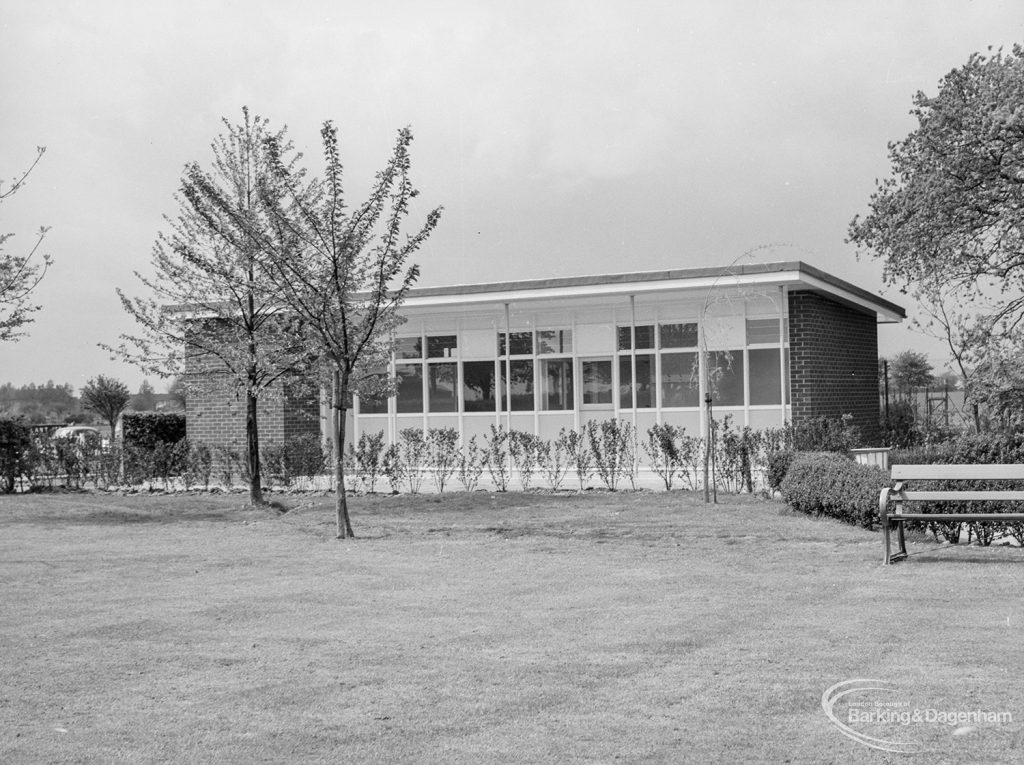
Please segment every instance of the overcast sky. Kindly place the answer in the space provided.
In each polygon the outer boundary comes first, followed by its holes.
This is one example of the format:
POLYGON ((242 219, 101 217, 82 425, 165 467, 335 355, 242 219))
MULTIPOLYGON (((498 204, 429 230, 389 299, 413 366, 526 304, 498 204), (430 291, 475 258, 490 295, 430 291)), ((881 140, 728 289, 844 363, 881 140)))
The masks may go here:
MULTIPOLYGON (((328 118, 338 125, 350 194, 359 196, 387 156, 399 126, 413 128, 413 179, 421 191, 416 221, 435 205, 446 207, 440 226, 420 254, 422 285, 431 285, 727 264, 751 248, 776 243, 788 245, 758 255, 761 260, 800 259, 912 308, 907 299, 882 287, 879 263, 858 261, 844 240, 850 219, 865 208, 876 178, 888 174, 886 143, 904 137, 915 125, 908 113, 914 91, 934 92, 938 79, 977 51, 1024 40, 1024 4, 1017 0, 898 2, 669 2, 632 0, 456 2, 92 0, 88 2, 0 0, 0 177, 7 181, 31 161, 37 144, 48 151, 23 191, 0 206, 0 231, 15 231, 10 248, 27 247, 40 224, 53 227, 45 244, 55 264, 36 294, 43 307, 25 340, 0 346, 0 382, 70 382, 77 388, 97 373, 114 374, 136 389, 143 375, 95 346, 131 329, 113 288, 139 293, 133 270, 148 271, 152 243, 163 226, 186 161, 207 162, 223 116, 237 122, 243 105, 288 129, 312 170, 319 170, 318 126, 328 118)), ((880 328, 881 352, 923 348, 941 365, 942 348, 902 329, 880 328)))

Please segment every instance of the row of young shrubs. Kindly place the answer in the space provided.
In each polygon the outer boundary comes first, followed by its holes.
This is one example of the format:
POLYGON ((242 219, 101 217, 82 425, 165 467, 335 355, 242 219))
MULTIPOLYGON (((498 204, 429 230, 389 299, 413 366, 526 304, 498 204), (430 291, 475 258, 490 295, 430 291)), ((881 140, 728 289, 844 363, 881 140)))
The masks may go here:
MULTIPOLYGON (((492 426, 488 435, 461 443, 456 429, 402 429, 397 442, 386 446, 383 432, 363 433, 344 458, 352 490, 418 493, 428 479, 440 493, 457 483, 466 491, 475 490, 486 473, 496 491, 509 491, 514 481, 524 490, 543 486, 555 491, 569 483, 581 491, 598 482, 610 490, 635 486, 642 462, 658 475, 666 488, 702 489, 704 440, 670 424, 655 425, 640 435, 629 422, 616 419, 589 423, 579 430, 565 429, 548 441, 529 433, 492 426)), ((22 491, 62 485, 107 487, 142 485, 208 489, 213 483, 227 487, 249 480, 244 452, 234 447, 212 447, 180 437, 176 422, 145 419, 124 427, 125 443, 101 447, 98 442, 63 441, 30 435, 23 425, 17 438, 4 438, 0 419, 0 474, 8 477, 5 491, 13 491, 16 478, 22 491), (17 448, 4 448, 3 443, 17 443, 17 448)), ((722 491, 754 491, 766 488, 765 478, 772 455, 788 449, 817 445, 827 448, 850 448, 858 436, 848 421, 813 420, 797 426, 760 430, 734 427, 731 416, 716 424, 713 441, 711 479, 722 491)), ((291 439, 284 445, 264 447, 261 454, 264 480, 270 485, 291 486, 300 478, 326 475, 329 459, 315 435, 291 439)))
MULTIPOLYGON (((579 430, 564 427, 554 439, 546 440, 531 433, 494 426, 480 440, 475 436, 461 444, 456 429, 402 429, 396 442, 386 446, 383 432, 361 434, 348 459, 355 489, 372 493, 386 483, 391 492, 419 492, 427 478, 440 493, 457 481, 466 492, 475 490, 485 474, 499 493, 511 489, 515 480, 523 491, 540 486, 555 491, 572 482, 580 492, 599 482, 612 492, 626 486, 636 490, 640 467, 644 465, 660 478, 666 490, 680 488, 695 490, 703 488, 705 439, 687 434, 684 428, 660 423, 640 434, 628 420, 589 421, 579 430)), ((713 429, 710 482, 727 492, 767 490, 766 478, 772 454, 813 444, 848 449, 855 446, 860 435, 848 420, 816 419, 794 426, 756 430, 736 427, 728 415, 713 429)))

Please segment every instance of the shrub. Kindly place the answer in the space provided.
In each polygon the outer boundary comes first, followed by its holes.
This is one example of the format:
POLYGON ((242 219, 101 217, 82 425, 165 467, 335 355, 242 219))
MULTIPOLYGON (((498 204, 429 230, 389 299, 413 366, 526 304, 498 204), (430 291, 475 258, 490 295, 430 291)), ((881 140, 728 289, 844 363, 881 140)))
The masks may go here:
POLYGON ((676 476, 683 468, 682 456, 680 452, 679 439, 685 434, 685 429, 668 424, 656 424, 647 429, 647 440, 641 445, 650 459, 652 467, 662 480, 666 490, 671 490, 676 476))
POLYGON ((233 446, 218 445, 213 447, 214 461, 218 478, 224 489, 230 489, 234 484, 234 476, 244 474, 242 457, 238 449, 233 446))
POLYGON ((426 441, 427 453, 427 461, 432 473, 434 484, 439 493, 443 493, 445 486, 458 466, 459 456, 459 433, 455 428, 428 429, 426 441))
POLYGON ((540 454, 543 442, 538 436, 518 430, 513 430, 509 432, 508 443, 508 451, 519 472, 520 481, 523 491, 528 490, 532 481, 532 477, 540 462, 540 454))
POLYGON ((484 463, 498 492, 506 492, 510 476, 509 461, 509 433, 501 426, 492 425, 490 427, 490 436, 485 435, 486 448, 484 452, 484 463))
POLYGON ((569 463, 576 471, 579 484, 579 488, 581 492, 586 489, 593 467, 593 455, 583 434, 571 429, 565 432, 565 448, 569 463))
POLYGON ((0 421, 0 493, 13 493, 17 479, 26 472, 27 462, 30 457, 32 444, 31 431, 26 425, 18 420, 3 417, 0 421))
POLYGON ((838 419, 821 416, 787 424, 785 440, 788 446, 796 451, 846 452, 861 445, 862 437, 859 428, 852 424, 852 416, 847 414, 838 419))
POLYGON ((465 490, 470 492, 475 490, 484 469, 485 456, 484 451, 477 443, 475 434, 468 441, 460 452, 457 471, 457 478, 465 490))
POLYGON ((767 473, 767 479, 770 490, 778 490, 796 454, 795 450, 789 449, 785 449, 772 453, 768 456, 767 473))
POLYGON ((381 475, 382 461, 384 449, 384 434, 382 430, 372 434, 367 432, 362 432, 352 452, 352 458, 357 477, 364 490, 369 493, 374 493, 376 482, 381 475))
POLYGON ((404 428, 399 433, 399 451, 404 474, 410 493, 419 493, 424 477, 424 465, 427 455, 427 446, 423 430, 418 428, 404 428))
POLYGON ((563 427, 554 442, 544 441, 540 443, 538 451, 538 464, 552 492, 558 490, 567 472, 566 453, 566 431, 563 427))
POLYGON ((191 444, 187 459, 186 476, 185 481, 187 489, 190 484, 201 484, 205 490, 209 490, 209 486, 213 470, 213 452, 207 444, 200 442, 196 442, 191 444))
POLYGON ((597 474, 608 489, 615 492, 620 479, 633 471, 632 425, 628 422, 614 419, 599 422, 591 420, 587 423, 585 431, 597 474))
POLYGON ((396 495, 399 491, 405 472, 400 450, 397 444, 391 443, 384 451, 381 462, 381 468, 382 472, 387 479, 392 493, 396 495))
POLYGON ((792 461, 780 487, 783 499, 798 511, 814 515, 826 515, 851 524, 871 528, 878 523, 878 498, 882 488, 888 484, 887 474, 877 467, 861 465, 846 457, 833 453, 810 452, 796 455, 792 461))

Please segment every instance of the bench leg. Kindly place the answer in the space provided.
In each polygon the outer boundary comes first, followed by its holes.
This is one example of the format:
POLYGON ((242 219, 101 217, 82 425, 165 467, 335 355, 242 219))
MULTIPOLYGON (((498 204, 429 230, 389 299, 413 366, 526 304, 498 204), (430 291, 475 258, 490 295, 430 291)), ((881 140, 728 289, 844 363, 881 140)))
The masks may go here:
POLYGON ((892 564, 908 556, 906 545, 904 527, 904 523, 899 521, 893 521, 890 516, 883 527, 883 532, 885 544, 885 564, 892 564), (892 550, 892 533, 895 532, 898 548, 894 553, 892 550))

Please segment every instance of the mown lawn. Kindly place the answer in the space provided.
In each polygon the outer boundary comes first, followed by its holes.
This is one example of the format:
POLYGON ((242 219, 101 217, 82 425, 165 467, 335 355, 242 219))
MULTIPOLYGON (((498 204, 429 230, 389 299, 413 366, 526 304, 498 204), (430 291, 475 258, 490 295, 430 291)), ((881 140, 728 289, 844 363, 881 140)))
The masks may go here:
POLYGON ((330 498, 290 497, 288 514, 245 509, 242 496, 135 496, 75 494, 0 497, 0 762, 853 762, 1019 762, 1024 760, 1024 551, 913 544, 909 562, 882 567, 880 534, 791 514, 778 502, 731 496, 712 508, 685 493, 478 494, 354 499, 356 540, 334 540, 330 498), (954 726, 935 724, 877 726, 873 736, 919 740, 930 751, 918 756, 880 753, 843 736, 824 714, 820 703, 825 688, 854 677, 887 679, 917 709, 1008 711, 1013 723, 954 726))

